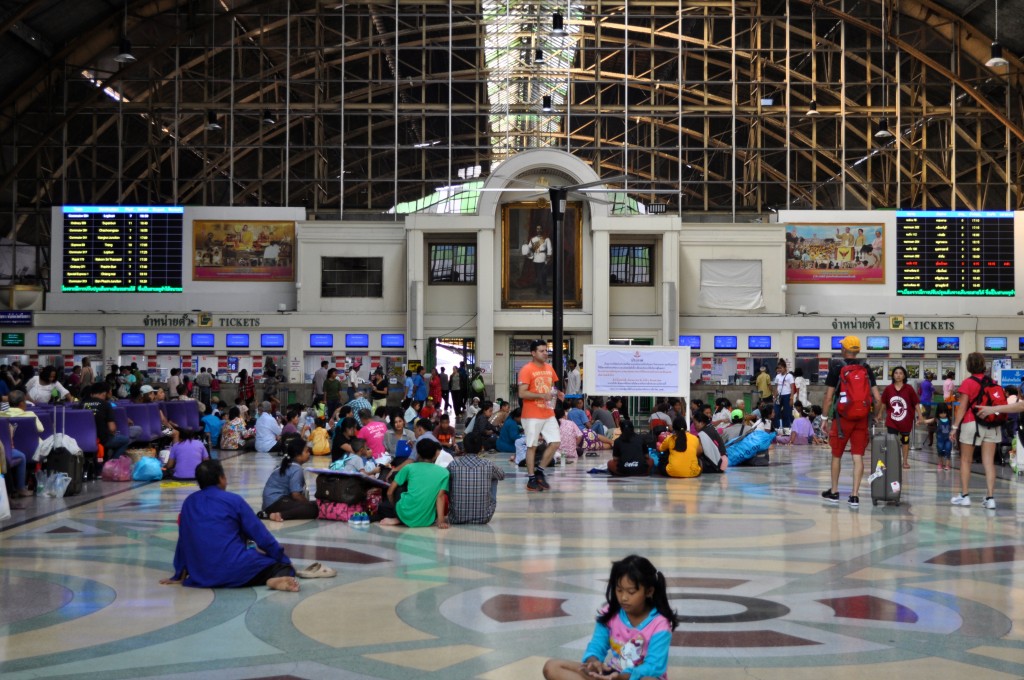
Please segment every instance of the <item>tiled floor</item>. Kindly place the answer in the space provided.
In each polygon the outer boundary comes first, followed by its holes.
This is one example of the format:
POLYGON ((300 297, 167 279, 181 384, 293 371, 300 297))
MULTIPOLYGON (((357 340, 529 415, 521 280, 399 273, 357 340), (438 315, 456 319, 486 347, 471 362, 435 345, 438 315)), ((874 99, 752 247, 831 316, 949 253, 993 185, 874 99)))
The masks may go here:
MULTIPOLYGON (((694 480, 614 480, 586 473, 594 458, 552 472, 552 492, 529 495, 503 456, 495 456, 511 475, 501 484, 498 513, 490 525, 435 529, 352 528, 340 523, 297 521, 271 527, 299 564, 316 558, 339 570, 338 578, 302 582, 300 594, 251 589, 211 591, 159 586, 157 580, 170 574, 178 508, 192 487, 95 483, 91 494, 70 502, 33 498, 0 532, 0 675, 6 680, 29 678, 388 678, 481 678, 489 680, 537 678, 546 657, 578 657, 589 636, 610 561, 635 551, 648 556, 667 575, 673 602, 684 622, 674 635, 669 678, 784 680, 880 677, 981 680, 1024 677, 1024 482, 1000 478, 997 511, 949 506, 957 473, 939 473, 921 451, 904 478, 904 503, 899 507, 825 507, 819 496, 828 476, 828 455, 822 448, 781 448, 769 469, 739 469, 694 480)), ((263 454, 225 461, 231 488, 255 504, 276 460, 263 454)), ((840 491, 845 501, 849 486, 848 463, 840 491)), ((973 476, 974 493, 981 496, 982 477, 973 476)))

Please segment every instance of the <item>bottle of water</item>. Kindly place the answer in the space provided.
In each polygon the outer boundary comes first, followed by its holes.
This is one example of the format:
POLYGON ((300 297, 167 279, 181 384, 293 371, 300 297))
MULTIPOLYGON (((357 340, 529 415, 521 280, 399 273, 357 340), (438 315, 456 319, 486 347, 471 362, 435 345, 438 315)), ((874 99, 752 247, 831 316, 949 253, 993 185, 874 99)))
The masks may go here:
POLYGON ((545 403, 548 408, 553 410, 556 406, 557 402, 557 388, 551 387, 549 395, 545 403))

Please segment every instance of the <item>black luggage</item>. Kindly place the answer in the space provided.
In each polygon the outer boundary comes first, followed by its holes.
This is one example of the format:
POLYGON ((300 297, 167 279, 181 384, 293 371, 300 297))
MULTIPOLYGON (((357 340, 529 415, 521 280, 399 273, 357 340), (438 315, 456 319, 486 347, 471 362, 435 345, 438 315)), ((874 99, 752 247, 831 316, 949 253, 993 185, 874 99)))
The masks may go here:
POLYGON ((48 471, 52 474, 62 472, 66 473, 71 480, 65 492, 64 496, 72 496, 81 493, 84 479, 84 456, 75 454, 63 447, 58 447, 51 451, 46 459, 48 471))
POLYGON ((899 506, 900 502, 902 483, 902 460, 900 440, 900 435, 888 433, 885 429, 878 431, 873 431, 871 438, 871 469, 865 472, 873 475, 878 469, 879 460, 884 466, 884 470, 881 476, 871 481, 871 497, 873 506, 877 506, 878 502, 889 503, 899 506), (895 481, 896 489, 892 488, 895 481))

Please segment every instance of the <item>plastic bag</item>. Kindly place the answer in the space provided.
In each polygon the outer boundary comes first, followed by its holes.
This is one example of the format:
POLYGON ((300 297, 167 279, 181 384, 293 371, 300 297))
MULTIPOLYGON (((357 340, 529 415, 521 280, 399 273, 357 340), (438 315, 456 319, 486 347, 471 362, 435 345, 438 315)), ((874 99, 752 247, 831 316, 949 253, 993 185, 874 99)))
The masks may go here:
POLYGON ((71 478, 67 472, 58 472, 50 478, 53 483, 53 498, 62 498, 68 490, 68 487, 71 486, 71 478))
POLYGON ((166 448, 161 450, 158 454, 158 458, 160 461, 161 465, 166 465, 169 459, 170 455, 170 448, 166 448))
POLYGON ((104 464, 102 469, 101 478, 106 481, 121 482, 127 482, 132 480, 132 462, 130 457, 126 456, 121 457, 108 461, 104 464))
POLYGON ((134 467, 132 474, 132 479, 136 481, 157 481, 163 479, 163 473, 159 461, 155 458, 146 457, 141 459, 134 467))
POLYGON ((48 482, 49 474, 47 470, 40 470, 35 472, 36 486, 36 495, 45 495, 45 488, 48 482))

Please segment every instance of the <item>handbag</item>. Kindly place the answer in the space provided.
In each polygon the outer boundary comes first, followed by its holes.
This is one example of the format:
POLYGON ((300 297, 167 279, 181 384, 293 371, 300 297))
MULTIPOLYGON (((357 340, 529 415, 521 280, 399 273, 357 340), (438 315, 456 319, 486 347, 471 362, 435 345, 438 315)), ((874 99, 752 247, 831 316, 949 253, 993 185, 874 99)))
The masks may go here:
POLYGON ((481 392, 481 393, 485 391, 485 384, 483 380, 480 376, 475 377, 471 384, 472 389, 476 392, 481 392))
POLYGON ((11 518, 11 509, 6 487, 6 483, 3 474, 0 474, 0 520, 5 520, 11 518))

